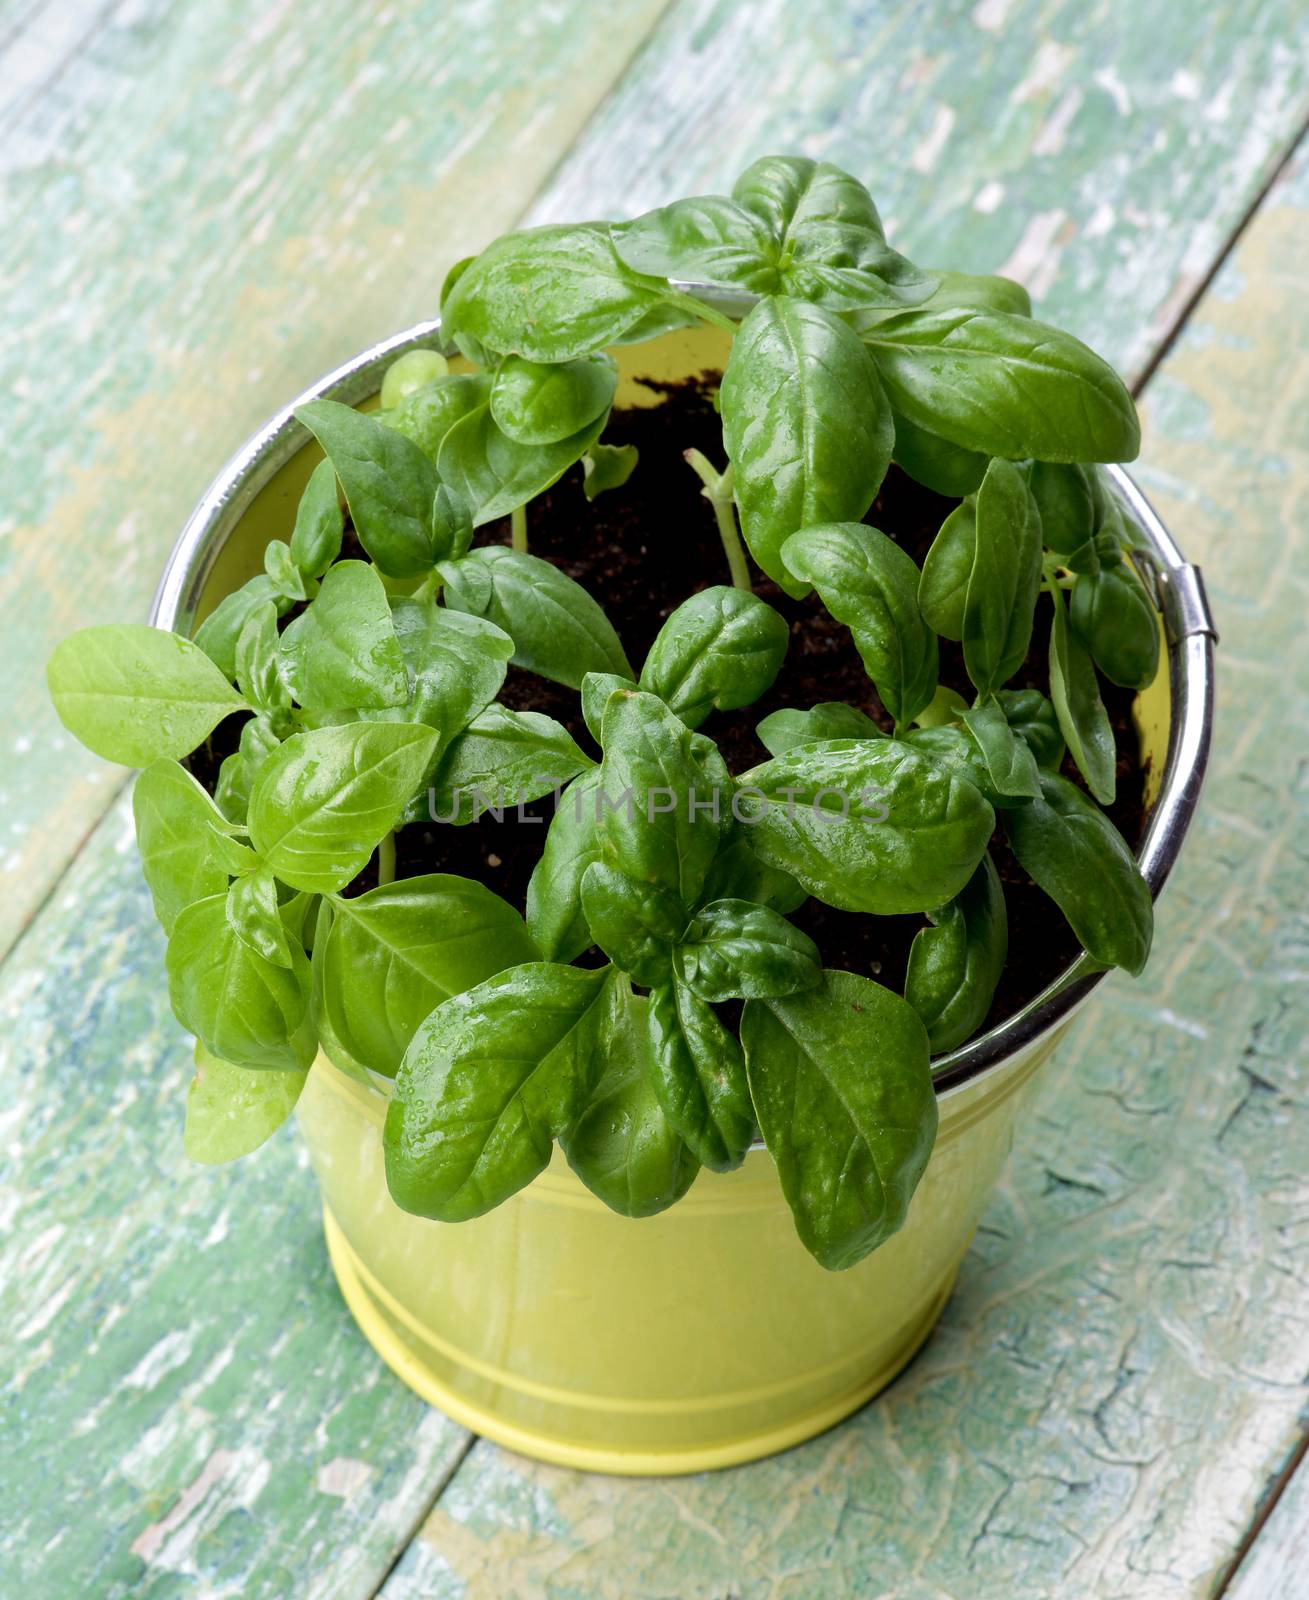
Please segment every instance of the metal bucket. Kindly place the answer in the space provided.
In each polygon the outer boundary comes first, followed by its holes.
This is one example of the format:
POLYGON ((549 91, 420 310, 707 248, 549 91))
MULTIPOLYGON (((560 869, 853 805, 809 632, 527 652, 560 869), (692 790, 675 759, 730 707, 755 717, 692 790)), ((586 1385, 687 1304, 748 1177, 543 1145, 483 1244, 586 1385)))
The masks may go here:
MULTIPOLYGON (((634 1222, 610 1212, 575 1179, 560 1155, 531 1186, 483 1218, 451 1226, 400 1212, 385 1189, 381 1137, 388 1085, 366 1087, 319 1056, 299 1105, 299 1118, 322 1189, 328 1247, 344 1296, 369 1341, 410 1387, 469 1427, 519 1451, 570 1466, 621 1473, 672 1474, 747 1461, 808 1438, 859 1407, 902 1370, 931 1331, 1007 1154, 1023 1090, 1101 977, 1085 956, 1006 1023, 934 1062, 941 1117, 936 1146, 902 1232, 849 1272, 824 1271, 799 1244, 768 1153, 757 1147, 734 1174, 701 1173, 683 1201, 659 1216, 634 1222)), ((325 397, 366 406, 376 395, 385 367, 405 349, 442 346, 438 322, 421 324, 331 373, 258 432, 216 479, 185 528, 164 572, 151 620, 189 635, 222 596, 261 568, 264 544, 288 533, 304 482, 321 454, 291 413, 305 399, 325 397)), ((1198 801, 1212 722, 1214 636, 1198 571, 1188 564, 1125 472, 1109 469, 1140 534, 1138 564, 1159 602, 1168 666, 1135 705, 1152 807, 1139 861, 1156 898, 1172 867, 1198 801)), ((656 403, 641 376, 671 377, 721 367, 728 346, 718 331, 698 328, 620 351, 619 405, 656 403)), ((733 298, 700 290, 732 311, 733 298)))

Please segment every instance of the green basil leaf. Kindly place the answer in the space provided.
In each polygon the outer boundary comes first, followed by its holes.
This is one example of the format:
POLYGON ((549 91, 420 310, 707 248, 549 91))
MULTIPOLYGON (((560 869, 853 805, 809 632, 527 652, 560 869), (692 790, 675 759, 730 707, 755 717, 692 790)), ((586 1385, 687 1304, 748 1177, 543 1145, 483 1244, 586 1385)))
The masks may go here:
POLYGON ((499 428, 488 405, 468 413, 449 430, 440 447, 439 468, 442 477, 471 509, 474 528, 504 517, 551 486, 594 444, 605 424, 607 413, 602 413, 572 435, 550 444, 526 444, 509 437, 499 428))
POLYGON ((610 229, 615 249, 621 260, 634 271, 651 277, 736 286, 754 294, 774 294, 782 291, 776 248, 768 229, 758 218, 726 196, 710 195, 682 199, 610 229))
POLYGON ((433 507, 434 548, 447 552, 446 559, 456 560, 465 555, 471 545, 474 533, 472 511, 460 493, 444 482, 437 492, 433 507))
POLYGON ((199 746, 222 719, 247 705, 202 648, 174 633, 144 625, 116 624, 82 629, 61 640, 47 664, 47 684, 62 725, 97 756, 127 766, 147 766, 155 760, 181 757, 199 746))
POLYGON ((1061 564, 1074 574, 1085 574, 1096 575, 1104 568, 1117 568, 1123 565, 1123 548, 1115 533, 1106 530, 1098 533, 1075 550, 1061 556, 1061 564))
POLYGON ((441 1003, 504 970, 541 959, 518 911, 481 884, 458 876, 431 874, 382 885, 362 895, 337 900, 328 936, 315 949, 315 970, 321 974, 321 1001, 332 1033, 350 1055, 376 1072, 393 1078, 420 1023, 441 1003))
POLYGON ((482 1215, 534 1179, 549 1163, 552 1141, 571 1127, 585 1108, 602 1069, 604 1024, 619 977, 612 969, 593 971, 533 962, 507 970, 440 1004, 417 1029, 402 1062, 383 1131, 386 1174, 391 1196, 403 1210, 451 1223, 482 1215))
POLYGON ((392 362, 384 375, 379 397, 379 407, 385 411, 397 407, 412 395, 440 381, 448 375, 448 363, 444 355, 433 349, 410 349, 392 362))
POLYGON ((932 925, 916 934, 911 946, 904 995, 924 1022, 932 1052, 940 1055, 963 1044, 981 1025, 989 1012, 1007 955, 1007 918, 1002 886, 989 854, 957 897, 929 916, 932 925))
POLYGON ((924 621, 918 605, 919 570, 911 558, 881 531, 852 521, 811 526, 787 540, 782 552, 787 568, 814 586, 833 617, 850 628, 857 649, 883 703, 899 727, 907 724, 933 700, 939 667, 936 637, 924 621))
POLYGON ((1123 550, 1130 552, 1138 541, 1135 531, 1135 523, 1128 516, 1107 472, 1098 465, 1087 468, 1087 476, 1094 508, 1095 534, 1111 534, 1123 550))
POLYGON ((1057 771, 1064 755, 1065 743, 1054 706, 1038 689, 1000 690, 996 698, 1010 725, 1029 747, 1039 767, 1051 771, 1057 771))
POLYGON ((436 463, 442 443, 453 426, 469 414, 487 404, 491 395, 492 379, 486 373, 452 375, 415 391, 393 410, 377 414, 378 422, 402 434, 420 449, 430 462, 436 463))
POLYGON ((279 598, 292 603, 305 599, 307 592, 304 575, 294 560, 289 544, 279 539, 273 539, 266 545, 264 553, 265 572, 274 585, 279 598))
POLYGON ((315 957, 311 964, 311 1013, 322 1051, 339 1070, 371 1090, 376 1088, 375 1079, 366 1066, 350 1054, 336 1036, 327 1015, 323 978, 324 962, 321 953, 326 947, 334 918, 332 900, 320 896, 314 900, 317 908, 314 920, 312 946, 315 957))
POLYGON ((1078 464, 1057 463, 1038 460, 1032 464, 1029 481, 1030 489, 1040 515, 1044 545, 1055 552, 1071 554, 1094 536, 1097 524, 1095 501, 1092 489, 1093 472, 1078 464))
POLYGON ((285 1071, 308 1068, 318 1047, 309 1015, 310 968, 302 949, 290 943, 291 966, 276 965, 255 952, 234 930, 227 914, 227 895, 220 893, 192 904, 178 915, 169 939, 166 956, 170 999, 176 1017, 210 1052, 235 1066, 285 1071))
POLYGON ((461 561, 443 566, 446 604, 453 609, 486 617, 514 639, 515 664, 577 690, 588 672, 611 672, 630 678, 635 676, 615 631, 594 598, 547 561, 501 546, 486 546, 471 551, 461 561))
POLYGON ((994 700, 961 712, 960 719, 965 731, 976 744, 989 778, 989 789, 998 797, 1008 800, 1034 798, 1040 795, 1039 771, 1034 756, 1026 744, 1010 726, 1002 709, 994 700))
POLYGON ((617 1004, 603 1035, 605 1068, 580 1118, 559 1140, 570 1166, 585 1186, 615 1212, 628 1217, 647 1217, 665 1210, 686 1194, 700 1166, 664 1115, 652 1087, 644 1003, 627 999, 617 1004))
POLYGON ((226 595, 195 632, 194 642, 215 664, 229 681, 236 678, 236 643, 249 618, 268 602, 274 602, 280 615, 290 608, 291 601, 279 595, 276 585, 266 572, 261 572, 249 580, 240 588, 226 595))
POLYGON ((796 156, 765 156, 751 164, 732 187, 732 199, 759 222, 781 248, 792 243, 805 228, 820 224, 845 224, 882 238, 882 226, 874 202, 864 185, 832 164, 796 156))
POLYGON ((699 1162, 715 1171, 728 1171, 740 1165, 754 1135, 755 1121, 741 1048, 735 1037, 723 1026, 708 1004, 679 981, 654 989, 649 996, 647 1018, 650 1042, 650 1072, 653 1089, 666 1118, 699 1162))
POLYGON ((584 475, 583 490, 587 501, 594 501, 599 494, 625 485, 638 463, 638 451, 634 445, 612 446, 597 442, 582 457, 584 475))
POLYGON ((982 482, 989 459, 984 453, 966 449, 913 424, 897 413, 893 413, 895 436, 893 458, 910 477, 941 495, 959 497, 974 493, 982 482))
POLYGON ((964 501, 946 517, 925 558, 919 585, 918 600, 923 617, 939 636, 958 642, 963 639, 965 607, 969 580, 976 554, 976 502, 971 498, 964 501))
POLYGON ((281 671, 276 607, 270 600, 252 611, 238 636, 234 662, 237 685, 249 704, 260 710, 275 711, 290 708, 291 696, 281 671))
POLYGON ((678 976, 701 999, 714 1004, 732 999, 757 999, 793 993, 816 985, 821 979, 821 963, 815 943, 777 912, 765 906, 738 899, 719 899, 700 908, 686 928, 674 957, 678 976))
POLYGON ((282 633, 280 647, 282 674, 298 704, 309 710, 374 709, 403 706, 409 701, 410 691, 405 659, 392 618, 391 606, 378 573, 364 561, 346 560, 329 569, 314 600, 282 633))
MULTIPOLYGON (((928 269, 937 284, 932 293, 921 305, 924 310, 963 308, 1028 317, 1032 314, 1031 299, 1026 289, 1016 281, 997 275, 977 275, 943 269, 928 269)), ((862 334, 886 318, 889 313, 883 309, 870 308, 852 313, 848 318, 852 326, 862 334)))
POLYGON ((1098 667, 1111 682, 1140 691, 1148 687, 1158 672, 1160 657, 1159 623, 1154 607, 1135 572, 1124 562, 1078 578, 1069 597, 1070 627, 1088 649, 1098 667))
POLYGON ((294 723, 275 712, 257 714, 246 721, 241 728, 238 751, 224 760, 216 787, 215 802, 229 821, 244 825, 248 812, 250 794, 255 780, 267 759, 294 729, 294 723))
POLYGON ((439 308, 443 315, 450 295, 460 279, 477 258, 473 254, 459 259, 448 271, 443 281, 439 299, 439 308))
POLYGON ((654 640, 640 675, 640 687, 658 696, 693 729, 712 711, 737 709, 753 702, 771 686, 779 671, 789 643, 789 625, 771 606, 752 594, 732 587, 714 586, 694 594, 673 611, 654 640))
POLYGON ((314 468, 298 504, 295 525, 290 544, 290 555, 298 571, 311 578, 320 578, 339 556, 342 544, 344 521, 338 496, 336 470, 330 460, 324 460, 314 468))
POLYGON ((593 673, 587 674, 582 683, 581 692, 583 718, 588 730, 596 741, 600 740, 605 706, 612 694, 620 690, 630 691, 638 687, 631 679, 612 673, 593 673))
POLYGON ((609 342, 614 346, 624 346, 652 341, 670 332, 698 325, 701 319, 697 312, 681 305, 667 302, 658 304, 609 342))
POLYGON ((195 1049, 195 1072, 187 1095, 183 1147, 189 1160, 206 1165, 226 1164, 256 1150, 291 1116, 309 1073, 304 1069, 251 1071, 219 1059, 197 1042, 195 1049))
POLYGON ((517 353, 537 362, 561 362, 589 354, 613 342, 661 301, 667 291, 628 269, 616 253, 607 228, 602 223, 542 226, 502 236, 474 259, 450 287, 443 308, 443 326, 448 335, 468 334, 500 354, 517 353))
POLYGON ((551 445, 576 434, 609 411, 616 390, 617 368, 612 358, 601 352, 567 362, 548 364, 529 361, 519 356, 506 356, 495 376, 490 396, 490 413, 499 430, 511 440, 524 445, 551 445))
POLYGON ((1077 786, 1057 774, 1042 775, 1043 798, 1005 815, 1005 830, 1015 856, 1039 887, 1055 901, 1087 952, 1104 967, 1120 966, 1136 976, 1143 970, 1149 953, 1153 928, 1153 906, 1150 892, 1128 847, 1111 822, 1077 786))
POLYGON ((409 718, 440 731, 447 743, 495 699, 504 683, 514 644, 506 632, 483 618, 436 605, 433 601, 403 598, 391 600, 391 616, 403 657, 413 680, 409 718))
POLYGON ((420 784, 437 745, 437 735, 424 726, 390 722, 358 722, 295 734, 267 758, 254 783, 249 810, 250 838, 272 872, 286 885, 312 893, 336 893, 361 871, 384 836, 395 826, 406 804, 420 784))
POLYGON ((166 933, 171 931, 178 915, 191 903, 226 892, 228 876, 215 830, 228 831, 231 826, 199 783, 176 762, 161 760, 144 769, 133 789, 133 814, 143 871, 158 918, 166 933))
POLYGON ((829 970, 821 987, 783 998, 747 1002, 742 1019, 742 1040, 755 1111, 803 1244, 826 1269, 851 1267, 899 1230, 931 1152, 938 1122, 926 1033, 915 1011, 897 995, 857 974, 829 970))
POLYGON ((515 711, 494 703, 478 713, 443 755, 432 783, 432 819, 466 825, 488 810, 499 813, 539 798, 563 786, 593 764, 562 725, 541 713, 515 711))
POLYGON ((787 570, 780 548, 793 533, 812 523, 861 519, 871 504, 890 461, 895 431, 874 364, 850 328, 829 312, 800 300, 778 297, 761 300, 745 318, 733 342, 720 391, 725 446, 734 468, 735 494, 747 543, 762 569, 792 595, 804 594, 806 586, 787 570))
POLYGON ((992 783, 991 776, 978 743, 960 727, 951 725, 916 726, 905 734, 904 741, 935 765, 955 775, 977 789, 993 807, 1015 803, 1012 799, 1007 800, 996 791, 992 783))
POLYGON ((429 570, 446 553, 433 548, 432 506, 440 481, 431 460, 413 443, 392 427, 338 402, 317 399, 298 408, 295 417, 314 434, 340 479, 359 541, 378 568, 392 579, 416 576, 429 570))
POLYGON ((966 448, 997 457, 1051 461, 1124 461, 1136 458, 1140 442, 1139 424, 1130 394, 1111 367, 1072 335, 1024 317, 963 307, 928 307, 899 313, 865 329, 862 336, 872 350, 891 405, 910 422, 966 448))
POLYGON ((654 694, 621 691, 612 695, 605 708, 602 726, 603 758, 599 793, 602 858, 631 879, 663 888, 678 896, 686 907, 693 906, 715 853, 723 827, 722 796, 712 793, 716 785, 697 758, 696 736, 654 694))
POLYGON ((1117 755, 1112 727, 1102 701, 1092 659, 1078 637, 1070 630, 1061 590, 1052 590, 1054 609, 1049 648, 1049 670, 1052 702, 1068 749, 1096 799, 1103 804, 1110 804, 1115 796, 1117 755))
POLYGON ((765 862, 790 873, 812 894, 836 908, 886 915, 933 909, 959 892, 981 859, 994 826, 994 810, 971 783, 921 755, 903 740, 838 741, 792 750, 741 777, 739 799, 764 800, 747 832, 752 846, 765 862))
POLYGON ((807 892, 790 874, 765 864, 750 846, 748 836, 750 830, 733 819, 706 878, 700 899, 705 904, 722 899, 741 899, 767 906, 785 915, 797 910, 809 897, 807 892))
POLYGON ((276 966, 292 969, 293 963, 291 947, 279 911, 276 883, 271 873, 263 869, 236 878, 227 892, 226 911, 228 922, 234 932, 254 953, 276 966))
POLYGON ((983 697, 1003 685, 1024 664, 1030 644, 1042 570, 1040 525, 1022 470, 999 458, 991 463, 976 499, 975 547, 963 612, 963 653, 968 676, 983 697))
POLYGON ((763 278, 754 287, 757 293, 789 293, 809 301, 842 310, 873 306, 901 307, 921 301, 932 293, 937 281, 888 247, 876 208, 864 185, 834 166, 794 157, 766 157, 752 165, 734 187, 733 197, 747 223, 753 220, 767 241, 765 258, 776 265, 776 282, 763 278))
POLYGON ((211 845, 227 874, 233 877, 243 877, 259 871, 262 865, 258 853, 231 836, 231 824, 224 820, 218 821, 207 817, 203 825, 207 843, 211 845))
POLYGON ((806 710, 782 709, 767 715, 756 727, 757 737, 772 756, 779 756, 805 745, 836 740, 885 738, 880 727, 865 713, 842 702, 823 702, 806 710))
POLYGON ((973 785, 995 810, 1004 810, 1027 803, 1031 796, 1029 785, 1036 768, 1027 764, 1032 759, 1025 745, 1013 734, 1016 749, 1005 743, 1005 734, 988 729, 984 733, 988 749, 972 730, 950 724, 912 728, 905 736, 905 741, 935 764, 973 785), (1011 792, 1021 786, 1023 793, 1011 792))
POLYGON ((1031 318, 1032 304, 1028 291, 1022 284, 1001 275, 979 275, 950 270, 930 269, 937 280, 937 287, 926 304, 933 308, 949 306, 974 308, 1031 318))
POLYGON ((548 961, 572 963, 593 941, 582 907, 581 884, 587 868, 601 857, 597 812, 600 768, 583 773, 566 789, 551 820, 542 856, 533 872, 526 896, 527 925, 531 934, 548 961))
POLYGON ((598 860, 587 867, 581 880, 582 909, 594 941, 615 965, 643 987, 666 983, 671 973, 672 950, 686 925, 686 912, 678 896, 669 890, 647 883, 637 883, 598 860))
POLYGON ((251 781, 244 758, 239 751, 225 758, 221 764, 214 792, 215 803, 225 819, 230 823, 243 824, 247 814, 251 781))
POLYGON ((866 230, 842 222, 807 225, 795 238, 789 262, 782 268, 782 279, 788 293, 838 312, 868 307, 885 307, 897 310, 920 303, 930 296, 937 280, 866 230))

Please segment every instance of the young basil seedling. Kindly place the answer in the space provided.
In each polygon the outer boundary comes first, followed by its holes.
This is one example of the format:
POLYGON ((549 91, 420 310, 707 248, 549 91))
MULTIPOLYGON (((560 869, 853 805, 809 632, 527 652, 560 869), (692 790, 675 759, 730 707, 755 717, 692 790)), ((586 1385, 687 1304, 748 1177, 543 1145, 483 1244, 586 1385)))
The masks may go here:
POLYGON ((184 1139, 195 1160, 226 1161, 260 1144, 291 1111, 319 1047, 354 1077, 393 1080, 384 1136, 386 1182, 400 1207, 449 1222, 477 1216, 531 1182, 559 1143, 580 1180, 617 1212, 646 1217, 679 1200, 699 1172, 736 1168, 762 1133, 804 1245, 829 1269, 851 1266, 901 1226, 937 1127, 929 1054, 955 1050, 985 1024, 1007 960, 1006 901, 990 850, 998 814, 1013 854, 1098 963, 1140 971, 1151 945, 1152 900, 1129 849, 1066 763, 1103 803, 1114 797, 1117 754, 1099 680, 1143 689, 1159 670, 1159 618, 1132 558, 1131 526, 1096 463, 1131 459, 1140 437, 1131 396, 1103 361, 1075 338, 1037 321, 1018 284, 919 267, 894 250, 864 185, 827 163, 772 155, 752 164, 728 194, 685 198, 626 223, 553 225, 510 233, 451 270, 440 297, 447 351, 411 349, 386 372, 376 413, 315 399, 297 412, 323 456, 261 570, 210 610, 191 640, 142 626, 93 627, 61 643, 48 665, 51 695, 67 728, 106 759, 142 767, 133 803, 144 873, 166 935, 170 999, 198 1043, 184 1139), (722 440, 678 445, 701 482, 722 554, 685 564, 685 598, 665 617, 639 670, 598 598, 531 547, 542 501, 570 473, 582 519, 639 502, 646 476, 633 445, 605 441, 619 374, 612 350, 700 322, 732 339, 717 397, 722 440), (423 830, 458 828, 553 796, 522 909, 470 876, 423 869, 423 830), (793 920, 808 898, 863 917, 925 917, 910 949, 904 997, 833 962, 793 920), (891 527, 866 523, 890 465, 953 501, 920 571, 891 527), (846 697, 786 705, 788 646, 849 632, 867 677, 846 697), (733 778, 716 740, 765 695, 727 750, 756 734, 770 759, 733 778), (548 716, 508 694, 528 674, 561 685, 548 716), (211 794, 180 762, 223 756, 211 794), (1049 623, 1048 678, 1033 669, 1031 639, 1049 623), (738 323, 720 294, 698 282, 746 296, 738 323))

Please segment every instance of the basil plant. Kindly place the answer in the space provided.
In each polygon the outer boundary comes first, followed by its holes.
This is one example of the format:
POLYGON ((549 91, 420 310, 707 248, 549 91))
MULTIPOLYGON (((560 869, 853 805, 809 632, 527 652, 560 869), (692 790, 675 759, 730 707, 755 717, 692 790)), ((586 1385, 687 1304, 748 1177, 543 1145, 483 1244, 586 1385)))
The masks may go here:
POLYGON ((1006 897, 988 849, 998 830, 1097 964, 1141 972, 1151 943, 1152 900, 1130 851, 1099 806, 1114 798, 1115 746, 1098 679, 1141 689, 1159 668, 1158 620, 1130 560, 1125 520, 1095 464, 1132 459, 1140 441, 1134 404, 1116 374, 1078 339, 1032 318, 1026 293, 1010 281, 919 268, 890 247, 868 191, 830 164, 780 156, 755 162, 728 195, 685 199, 626 223, 546 226, 508 234, 449 273, 440 304, 451 355, 417 350, 394 363, 373 415, 320 399, 298 413, 323 450, 286 537, 189 639, 143 626, 93 627, 64 641, 48 667, 52 698, 67 728, 104 758, 142 768, 133 803, 144 872, 165 932, 171 1005, 198 1042, 185 1141, 198 1160, 225 1160, 259 1144, 289 1112, 320 1047, 343 1072, 393 1080, 385 1129, 386 1181, 401 1208, 446 1222, 479 1216, 534 1180, 559 1146, 581 1181, 615 1211, 642 1218, 676 1203, 703 1168, 729 1173, 762 1135, 805 1246, 826 1268, 850 1267, 900 1227, 933 1145, 937 1117, 930 1058, 965 1043, 987 1018, 1006 957, 1006 897), (689 451, 723 540, 724 570, 687 576, 689 593, 637 664, 593 596, 529 549, 532 499, 580 464, 589 498, 640 472, 633 453, 603 440, 617 381, 611 349, 699 321, 732 336, 721 384, 722 468, 689 451), (757 701, 778 675, 790 629, 753 588, 759 570, 794 598, 813 592, 852 636, 886 719, 834 702, 774 711, 757 728, 770 760, 734 776, 701 724, 757 701), (524 906, 511 905, 470 876, 395 877, 395 833, 429 814, 466 826, 488 792, 513 805, 558 796, 524 906), (823 960, 790 917, 808 897, 869 917, 921 915, 903 995, 823 960), (897 543, 864 520, 890 465, 956 501, 920 569, 897 543), (598 762, 553 718, 500 703, 510 664, 576 691, 598 762), (1050 608, 1049 694, 1015 685, 1040 607, 1050 608), (210 793, 185 760, 233 715, 241 730, 210 793), (960 643, 973 701, 938 686, 938 641, 960 643), (343 558, 344 507, 363 555, 343 558), (510 542, 477 537, 508 518, 510 542), (347 892, 371 863, 376 887, 347 892))

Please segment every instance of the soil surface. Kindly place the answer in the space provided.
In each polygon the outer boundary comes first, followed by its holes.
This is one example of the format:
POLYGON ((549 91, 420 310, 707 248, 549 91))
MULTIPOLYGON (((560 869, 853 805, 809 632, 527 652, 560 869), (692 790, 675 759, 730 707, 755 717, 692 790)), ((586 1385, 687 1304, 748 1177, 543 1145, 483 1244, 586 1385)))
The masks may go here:
MULTIPOLYGON (((605 431, 606 443, 637 445, 640 460, 627 485, 586 501, 580 465, 529 506, 529 547, 587 588, 611 619, 637 668, 664 620, 692 591, 731 581, 711 510, 682 454, 697 447, 717 466, 724 466, 720 420, 713 407, 714 373, 696 380, 659 387, 666 397, 657 407, 615 411, 605 431)), ((887 729, 891 727, 846 628, 831 618, 815 595, 795 602, 762 575, 754 587, 791 625, 791 645, 777 680, 766 695, 745 710, 710 715, 700 730, 715 739, 731 771, 741 772, 768 758, 753 729, 772 710, 838 700, 860 707, 887 729)), ((526 819, 485 817, 470 826, 411 825, 397 835, 397 878, 441 871, 473 876, 520 908, 543 843, 552 802, 525 807, 526 819)), ((997 829, 991 852, 1006 891, 1010 954, 986 1026, 995 1025, 1038 994, 1081 950, 1059 911, 1021 869, 997 829)), ((791 918, 817 942, 826 966, 858 971, 902 992, 910 944, 925 920, 922 916, 882 917, 839 911, 812 899, 791 918)), ((957 502, 926 490, 893 465, 865 521, 895 539, 920 566, 942 522, 957 502)), ((1101 690, 1119 750, 1117 799, 1108 812, 1131 846, 1138 844, 1144 825, 1144 777, 1131 718, 1132 694, 1101 679, 1101 690)), ((587 752, 599 756, 582 720, 576 692, 512 667, 500 699, 515 709, 545 712, 564 724, 587 752)), ((1028 661, 1008 686, 1049 689, 1046 663, 1051 602, 1042 595, 1028 661)), ((973 700, 959 644, 941 640, 940 681, 973 700)), ((209 748, 192 759, 198 777, 210 783, 237 730, 222 725, 209 748)), ((479 543, 510 542, 508 521, 481 530, 479 543)), ((348 892, 361 892, 376 881, 372 863, 348 892)), ((1064 774, 1085 787, 1069 759, 1064 774)))

